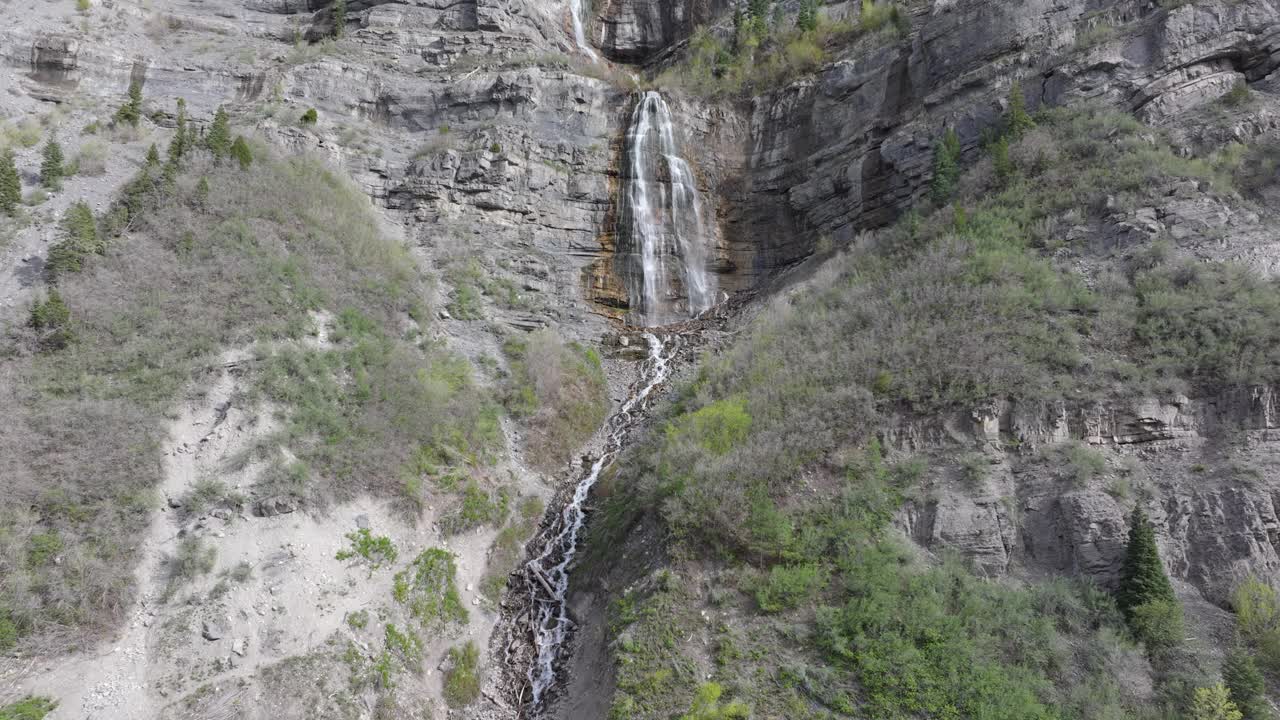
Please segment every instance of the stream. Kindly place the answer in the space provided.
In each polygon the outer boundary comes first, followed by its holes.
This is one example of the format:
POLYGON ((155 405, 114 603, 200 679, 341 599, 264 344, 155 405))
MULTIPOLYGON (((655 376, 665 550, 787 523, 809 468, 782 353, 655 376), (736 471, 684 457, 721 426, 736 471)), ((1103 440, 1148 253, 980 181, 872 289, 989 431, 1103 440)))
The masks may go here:
POLYGON ((550 532, 543 535, 546 539, 543 551, 527 563, 525 569, 532 581, 530 587, 544 591, 546 595, 538 605, 534 622, 534 640, 537 652, 536 660, 528 672, 532 696, 528 709, 533 716, 539 712, 547 691, 557 680, 556 666, 562 654, 571 624, 567 614, 567 599, 571 567, 578 550, 579 538, 587 516, 584 504, 601 473, 616 457, 651 393, 667 379, 670 369, 669 362, 678 348, 679 336, 674 334, 665 342, 649 331, 642 334, 648 345, 648 357, 644 362, 637 388, 607 423, 607 435, 602 452, 576 486, 571 499, 565 507, 550 532))

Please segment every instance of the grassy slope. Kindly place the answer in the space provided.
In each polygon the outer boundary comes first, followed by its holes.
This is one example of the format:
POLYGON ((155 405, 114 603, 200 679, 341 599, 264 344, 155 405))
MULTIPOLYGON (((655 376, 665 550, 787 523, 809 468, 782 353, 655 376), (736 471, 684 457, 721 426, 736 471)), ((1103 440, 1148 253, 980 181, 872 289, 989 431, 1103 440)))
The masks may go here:
POLYGON ((83 630, 108 628, 127 607, 133 593, 133 553, 155 500, 166 420, 184 388, 197 384, 226 348, 255 348, 249 367, 256 397, 271 400, 283 416, 283 429, 262 451, 287 444, 302 463, 269 476, 263 492, 290 492, 313 502, 360 492, 397 493, 425 466, 482 462, 498 440, 497 407, 472 381, 470 364, 424 339, 412 318, 424 318, 422 276, 405 248, 380 236, 364 195, 315 161, 260 158, 248 171, 213 165, 204 152, 187 158, 174 186, 149 181, 137 195, 128 233, 110 240, 104 254, 88 256, 83 272, 60 275, 58 286, 71 311, 75 340, 64 349, 38 351, 28 329, 14 326, 6 335, 0 381, 6 427, 0 434, 0 490, 9 500, 0 511, 0 651, 18 643, 64 647, 87 638, 83 630), (333 347, 304 349, 293 342, 314 331, 311 313, 323 309, 337 316, 333 347))
POLYGON ((1007 165, 984 160, 965 178, 953 205, 909 218, 828 264, 801 296, 774 301, 726 352, 708 361, 671 410, 664 432, 653 433, 623 461, 597 535, 616 532, 638 513, 656 510, 672 535, 676 565, 646 590, 623 597, 617 609, 618 717, 667 717, 688 708, 705 671, 763 717, 894 717, 1095 718, 1176 714, 1186 689, 1166 666, 1160 704, 1128 697, 1116 678, 1145 664, 1124 632, 1109 598, 1086 586, 1064 583, 1018 588, 975 578, 957 561, 934 567, 915 561, 884 534, 883 526, 920 471, 912 462, 886 467, 874 443, 877 425, 897 417, 969 408, 993 397, 1079 403, 1163 389, 1207 394, 1228 386, 1280 380, 1280 289, 1231 264, 1192 264, 1159 242, 1107 252, 1101 270, 1085 276, 1075 260, 1098 251, 1064 241, 1069 224, 1087 224, 1108 197, 1125 208, 1170 179, 1194 177, 1226 193, 1251 154, 1237 148, 1207 161, 1181 159, 1132 118, 1099 111, 1053 113, 1010 145, 1007 165))

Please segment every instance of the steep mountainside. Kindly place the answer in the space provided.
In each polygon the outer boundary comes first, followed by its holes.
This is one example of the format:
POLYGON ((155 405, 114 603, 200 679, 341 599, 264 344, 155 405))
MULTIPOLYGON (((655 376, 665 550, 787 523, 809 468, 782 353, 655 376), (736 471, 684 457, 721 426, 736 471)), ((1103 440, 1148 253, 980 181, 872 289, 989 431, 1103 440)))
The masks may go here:
POLYGON ((1280 670, 1280 612, 1264 611, 1280 578, 1279 454, 1280 312, 1277 167, 1280 162, 1280 5, 1270 0, 849 1, 768 0, 55 0, 30 7, 8 0, 0 34, 0 400, 0 675, 0 718, 24 708, 51 717, 762 717, 1184 717, 1224 678, 1247 717, 1265 717, 1268 704, 1220 669, 1233 644, 1272 681, 1280 670), (1144 513, 1187 622, 1145 620, 1114 601, 1139 513, 1144 513))

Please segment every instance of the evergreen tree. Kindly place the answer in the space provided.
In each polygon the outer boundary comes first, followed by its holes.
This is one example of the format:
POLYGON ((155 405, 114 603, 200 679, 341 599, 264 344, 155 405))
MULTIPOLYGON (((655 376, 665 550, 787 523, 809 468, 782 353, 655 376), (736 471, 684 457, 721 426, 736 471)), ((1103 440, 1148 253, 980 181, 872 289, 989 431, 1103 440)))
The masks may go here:
POLYGON ((944 135, 942 140, 935 149, 934 172, 931 187, 932 198, 937 205, 941 206, 947 204, 954 193, 960 174, 959 160, 961 152, 961 145, 955 130, 949 128, 944 135))
POLYGON ((142 108, 142 84, 140 79, 136 78, 131 80, 128 93, 129 98, 116 112, 114 120, 119 124, 128 124, 135 127, 140 123, 142 108))
POLYGON ((1245 649, 1238 647, 1228 652, 1223 664, 1222 675, 1224 683, 1230 692, 1230 697, 1242 713, 1244 720, 1271 720, 1273 714, 1265 697, 1265 679, 1251 656, 1245 649))
POLYGON ((210 187, 206 177, 202 176, 196 186, 194 196, 195 202, 198 208, 202 210, 207 207, 210 191, 210 187))
POLYGON ((1020 82, 1014 80, 1009 93, 1009 107, 1007 121, 1007 133, 1015 138, 1034 127, 1035 123, 1026 110, 1025 99, 1020 82))
POLYGON ((160 164, 160 157, 156 144, 152 143, 149 148, 146 156, 145 163, 146 170, 149 172, 158 168, 160 164))
POLYGON ((1153 528, 1139 505, 1135 507, 1130 519, 1129 538, 1117 595, 1117 606, 1128 618, 1132 617, 1133 610, 1139 606, 1155 602, 1177 603, 1174 593, 1159 556, 1153 528))
POLYGON ((817 0, 801 0, 796 24, 798 29, 803 32, 810 32, 817 28, 818 21, 817 0))
POLYGON ((6 151, 0 155, 0 212, 11 215, 15 212, 22 199, 21 179, 17 171, 12 151, 6 151))
POLYGON ((1238 708, 1231 700, 1228 691, 1221 683, 1213 686, 1197 688, 1195 692, 1190 716, 1191 720, 1242 720, 1242 715, 1238 708))
POLYGON ((38 334, 37 343, 41 349, 50 350, 63 348, 72 338, 69 308, 61 298, 56 287, 51 287, 45 301, 38 301, 32 306, 27 324, 38 334))
POLYGON ((170 162, 176 163, 185 153, 188 141, 187 132, 186 104, 184 99, 178 98, 177 103, 175 133, 168 147, 168 155, 170 162))
POLYGON ((52 189, 60 188, 65 169, 63 152, 56 140, 52 139, 46 143, 42 153, 41 178, 41 183, 44 187, 52 189))
POLYGON ((253 159, 251 149, 243 136, 237 136, 230 148, 230 154, 238 163, 242 170, 246 170, 251 166, 253 159))
POLYGON ((205 145, 218 161, 230 154, 231 140, 228 116, 224 108, 220 106, 217 110, 212 124, 205 139, 205 145))
POLYGON ((346 0, 335 0, 333 7, 333 34, 335 38, 341 38, 345 35, 346 17, 346 0))

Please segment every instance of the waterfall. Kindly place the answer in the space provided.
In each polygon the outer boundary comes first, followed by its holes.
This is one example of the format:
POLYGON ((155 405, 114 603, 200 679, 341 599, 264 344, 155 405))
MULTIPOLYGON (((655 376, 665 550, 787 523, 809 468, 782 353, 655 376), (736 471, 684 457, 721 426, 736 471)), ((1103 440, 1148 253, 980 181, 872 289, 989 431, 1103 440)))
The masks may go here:
POLYGON ((672 113, 658 91, 647 91, 636 105, 626 139, 626 160, 621 229, 628 234, 630 256, 627 276, 633 311, 630 322, 644 326, 659 325, 695 316, 712 306, 715 298, 714 282, 707 271, 707 236, 694 175, 689 164, 680 154, 675 140, 672 113))
POLYGON ((586 38, 585 29, 585 24, 582 16, 584 8, 583 7, 584 0, 570 0, 570 9, 575 42, 578 48, 593 61, 597 59, 597 55, 591 47, 586 38))
POLYGON ((634 420, 633 413, 643 406, 650 393, 666 379, 669 371, 668 363, 678 342, 678 337, 671 340, 671 351, 655 335, 646 332, 644 336, 648 344, 648 356, 638 388, 608 421, 605 448, 575 488, 572 498, 561 513, 556 530, 549 535, 542 553, 527 563, 526 570, 547 593, 549 602, 538 603, 534 628, 537 657, 528 674, 532 690, 532 708, 537 711, 547 690, 555 682, 555 665, 569 629, 566 598, 568 593, 570 568, 576 555, 579 536, 586 519, 584 505, 591 490, 602 472, 622 448, 624 439, 634 420))

